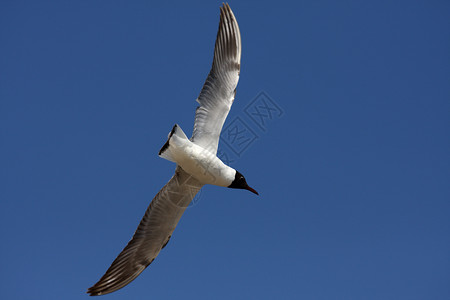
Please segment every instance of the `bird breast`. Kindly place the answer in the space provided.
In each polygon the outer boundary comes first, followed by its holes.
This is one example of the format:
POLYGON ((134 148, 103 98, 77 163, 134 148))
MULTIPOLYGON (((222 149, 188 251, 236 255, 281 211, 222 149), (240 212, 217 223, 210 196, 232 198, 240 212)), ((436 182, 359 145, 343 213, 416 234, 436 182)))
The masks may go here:
POLYGON ((218 157, 207 150, 189 140, 184 140, 181 144, 176 145, 175 156, 176 163, 181 166, 181 168, 202 183, 228 187, 234 180, 236 171, 232 168, 224 164, 218 157))

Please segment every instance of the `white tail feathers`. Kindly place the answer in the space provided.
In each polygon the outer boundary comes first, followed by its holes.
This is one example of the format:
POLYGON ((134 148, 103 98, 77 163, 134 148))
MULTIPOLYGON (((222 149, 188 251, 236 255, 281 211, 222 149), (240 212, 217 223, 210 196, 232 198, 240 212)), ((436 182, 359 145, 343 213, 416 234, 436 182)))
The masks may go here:
POLYGON ((159 156, 163 158, 176 163, 175 154, 177 148, 181 147, 186 140, 189 140, 185 134, 180 127, 176 124, 175 124, 172 129, 168 136, 168 140, 166 142, 162 147, 159 152, 159 156))

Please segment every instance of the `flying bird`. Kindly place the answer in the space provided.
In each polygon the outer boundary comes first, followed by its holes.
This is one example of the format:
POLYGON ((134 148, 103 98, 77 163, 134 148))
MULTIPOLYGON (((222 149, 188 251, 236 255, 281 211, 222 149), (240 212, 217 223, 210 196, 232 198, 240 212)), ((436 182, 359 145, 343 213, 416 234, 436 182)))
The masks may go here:
POLYGON ((159 152, 159 156, 177 164, 175 173, 166 185, 154 197, 146 211, 133 237, 97 283, 88 289, 87 293, 92 296, 111 293, 125 286, 135 279, 144 269, 150 265, 160 252, 167 244, 184 211, 203 185, 209 184, 231 188, 245 189, 257 194, 255 190, 248 185, 243 175, 236 170, 224 164, 216 155, 221 131, 226 118, 233 103, 240 74, 241 40, 239 28, 235 16, 227 3, 220 7, 220 21, 215 46, 212 67, 197 100, 199 104, 195 113, 195 122, 192 138, 188 138, 179 126, 175 124, 169 134, 168 139, 159 152))

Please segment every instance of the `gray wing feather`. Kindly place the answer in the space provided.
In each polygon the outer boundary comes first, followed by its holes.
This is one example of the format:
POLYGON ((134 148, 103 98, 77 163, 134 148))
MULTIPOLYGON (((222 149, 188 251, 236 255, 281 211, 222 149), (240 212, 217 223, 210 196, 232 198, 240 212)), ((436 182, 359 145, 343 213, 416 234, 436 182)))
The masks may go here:
POLYGON ((147 209, 133 237, 127 245, 114 261, 110 267, 99 281, 87 291, 91 296, 107 294, 115 291, 125 286, 136 278, 157 256, 162 248, 166 245, 186 208, 203 185, 179 167, 177 167, 174 175, 170 180, 158 193, 154 198, 147 209))
POLYGON ((192 141, 216 155, 221 131, 224 123, 235 97, 237 83, 239 79, 241 51, 241 40, 239 28, 235 17, 228 4, 224 4, 220 9, 220 19, 218 32, 216 40, 212 67, 199 96, 197 100, 200 105, 196 111, 195 122, 192 141))

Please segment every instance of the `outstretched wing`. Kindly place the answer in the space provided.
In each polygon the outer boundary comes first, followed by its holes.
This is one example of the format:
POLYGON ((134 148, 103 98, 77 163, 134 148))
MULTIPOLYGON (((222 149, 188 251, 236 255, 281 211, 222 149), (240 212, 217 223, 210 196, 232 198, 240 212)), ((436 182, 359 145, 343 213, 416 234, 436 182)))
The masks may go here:
POLYGON ((196 111, 194 130, 192 138, 192 142, 203 147, 212 153, 216 155, 221 131, 224 123, 235 97, 237 84, 239 79, 241 51, 241 40, 239 28, 235 17, 228 4, 224 4, 220 9, 220 20, 218 32, 216 40, 212 67, 199 96, 197 100, 200 104, 196 111))
POLYGON ((132 239, 115 260, 100 280, 86 292, 92 296, 97 295, 101 295, 113 292, 125 286, 135 279, 157 256, 162 248, 166 245, 186 208, 203 185, 179 167, 177 167, 174 175, 170 180, 158 193, 154 198, 147 209, 132 239))

